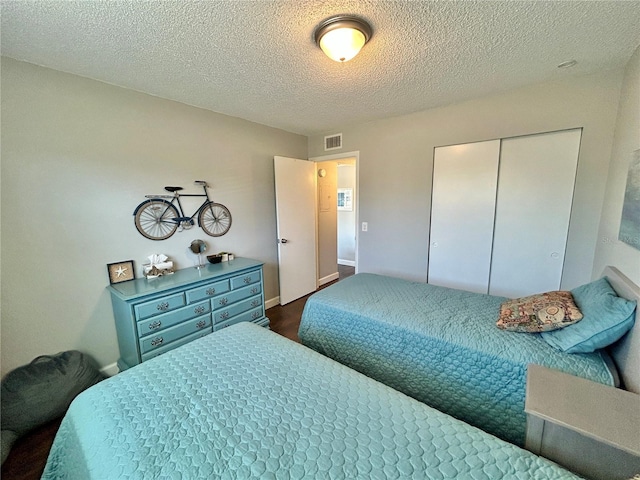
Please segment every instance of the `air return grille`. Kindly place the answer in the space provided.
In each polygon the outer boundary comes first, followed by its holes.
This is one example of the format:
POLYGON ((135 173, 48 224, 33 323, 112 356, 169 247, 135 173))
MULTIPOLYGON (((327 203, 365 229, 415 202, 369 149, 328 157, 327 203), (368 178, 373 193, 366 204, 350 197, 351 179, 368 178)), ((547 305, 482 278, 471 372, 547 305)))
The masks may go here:
POLYGON ((331 150, 342 149, 342 133, 338 133, 340 134, 336 134, 324 137, 324 150, 326 151, 331 150))

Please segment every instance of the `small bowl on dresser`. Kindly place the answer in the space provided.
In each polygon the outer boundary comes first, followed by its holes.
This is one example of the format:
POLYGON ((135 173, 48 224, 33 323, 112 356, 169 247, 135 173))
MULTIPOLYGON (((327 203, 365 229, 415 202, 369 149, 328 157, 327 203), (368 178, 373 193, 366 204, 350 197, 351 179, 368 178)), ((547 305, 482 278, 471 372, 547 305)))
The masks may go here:
POLYGON ((215 264, 220 263, 222 260, 222 256, 220 255, 210 255, 206 257, 210 263, 215 264))

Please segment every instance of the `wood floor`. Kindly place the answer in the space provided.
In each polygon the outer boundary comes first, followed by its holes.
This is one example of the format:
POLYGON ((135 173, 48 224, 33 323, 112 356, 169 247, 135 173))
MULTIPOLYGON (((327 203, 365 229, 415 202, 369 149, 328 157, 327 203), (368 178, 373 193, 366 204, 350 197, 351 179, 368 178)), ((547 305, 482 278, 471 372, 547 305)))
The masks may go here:
MULTIPOLYGON (((1 469, 1 480, 40 480, 52 443, 62 419, 57 419, 20 439, 14 445, 10 454, 1 469)), ((308 296, 306 296, 284 306, 278 305, 267 310, 266 314, 270 321, 270 326, 273 331, 299 343, 297 333, 302 312, 308 296)), ((354 267, 343 266, 339 265, 339 280, 354 274, 354 267)))

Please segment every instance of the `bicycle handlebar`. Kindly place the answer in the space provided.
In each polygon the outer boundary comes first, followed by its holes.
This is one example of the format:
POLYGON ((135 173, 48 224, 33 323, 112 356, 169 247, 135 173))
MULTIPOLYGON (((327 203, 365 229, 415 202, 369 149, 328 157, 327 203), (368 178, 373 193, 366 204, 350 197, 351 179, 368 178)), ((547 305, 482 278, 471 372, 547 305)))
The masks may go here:
MULTIPOLYGON (((158 198, 169 199, 174 198, 177 196, 200 196, 204 197, 206 194, 194 195, 196 194, 184 194, 180 195, 177 191, 182 190, 182 187, 165 187, 165 189, 175 193, 172 195, 168 195, 164 194, 156 195, 145 195, 146 198, 158 198)), ((211 188, 206 181, 195 180, 193 184, 207 188, 211 188)))

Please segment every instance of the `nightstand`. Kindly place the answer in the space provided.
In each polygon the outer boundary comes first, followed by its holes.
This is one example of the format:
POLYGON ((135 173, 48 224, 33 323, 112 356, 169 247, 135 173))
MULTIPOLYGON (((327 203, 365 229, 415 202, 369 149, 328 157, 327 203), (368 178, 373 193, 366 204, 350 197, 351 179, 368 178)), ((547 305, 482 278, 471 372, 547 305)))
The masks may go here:
POLYGON ((525 411, 527 415, 526 449, 547 458, 587 478, 595 480, 629 479, 640 472, 640 395, 594 382, 536 365, 528 365, 525 411))

